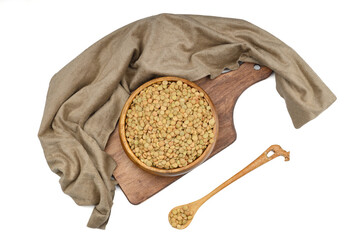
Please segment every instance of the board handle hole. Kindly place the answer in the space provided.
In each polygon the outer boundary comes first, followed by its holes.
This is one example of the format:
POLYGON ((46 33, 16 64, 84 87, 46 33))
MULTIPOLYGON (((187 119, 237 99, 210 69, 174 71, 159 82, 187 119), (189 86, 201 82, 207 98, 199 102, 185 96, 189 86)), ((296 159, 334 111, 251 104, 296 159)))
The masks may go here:
POLYGON ((257 64, 255 64, 253 68, 255 68, 253 69, 257 71, 261 69, 261 66, 257 64))

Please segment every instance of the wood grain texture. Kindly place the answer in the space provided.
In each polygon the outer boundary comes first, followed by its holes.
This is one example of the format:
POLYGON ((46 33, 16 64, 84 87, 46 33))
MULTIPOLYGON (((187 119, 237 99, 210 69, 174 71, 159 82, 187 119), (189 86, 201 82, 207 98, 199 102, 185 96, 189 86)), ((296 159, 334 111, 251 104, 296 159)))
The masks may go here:
MULTIPOLYGON (((263 66, 258 70, 254 70, 254 64, 250 63, 242 63, 238 69, 221 75, 212 80, 207 77, 194 82, 209 94, 218 114, 219 124, 219 131, 217 140, 214 148, 208 159, 228 146, 236 140, 236 133, 233 121, 233 112, 236 101, 243 91, 253 84, 262 80, 270 76, 273 70, 263 66)), ((172 177, 164 177, 153 175, 143 170, 134 164, 128 157, 122 148, 120 141, 118 125, 109 138, 105 151, 117 162, 117 167, 113 174, 120 187, 128 199, 131 204, 138 204, 144 201, 164 188, 182 176, 172 177)))

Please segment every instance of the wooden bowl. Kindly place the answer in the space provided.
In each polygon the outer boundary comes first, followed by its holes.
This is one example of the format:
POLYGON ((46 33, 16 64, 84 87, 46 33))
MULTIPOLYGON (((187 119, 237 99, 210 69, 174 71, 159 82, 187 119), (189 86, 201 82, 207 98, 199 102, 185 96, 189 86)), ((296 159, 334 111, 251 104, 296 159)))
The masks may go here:
POLYGON ((190 171, 199 165, 207 159, 212 151, 215 145, 218 134, 218 117, 213 103, 210 98, 203 89, 202 89, 196 84, 188 80, 176 77, 160 77, 147 82, 139 87, 132 93, 127 101, 124 106, 120 116, 119 122, 119 126, 120 140, 124 150, 128 157, 137 165, 142 169, 152 174, 169 177, 182 175, 190 171), (151 85, 165 80, 169 82, 172 81, 179 81, 179 80, 193 88, 197 89, 200 92, 204 93, 204 97, 208 103, 211 108, 215 121, 214 130, 214 134, 213 143, 210 143, 202 154, 196 159, 191 163, 190 162, 187 166, 174 169, 162 169, 154 167, 149 167, 138 158, 132 151, 126 138, 125 131, 125 124, 126 114, 133 100, 142 90, 151 85))

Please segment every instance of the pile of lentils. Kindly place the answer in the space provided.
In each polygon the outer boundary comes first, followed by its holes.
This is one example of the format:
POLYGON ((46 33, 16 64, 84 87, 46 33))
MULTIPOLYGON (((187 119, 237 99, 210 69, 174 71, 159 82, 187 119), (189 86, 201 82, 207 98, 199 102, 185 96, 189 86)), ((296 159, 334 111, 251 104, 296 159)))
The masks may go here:
POLYGON ((210 106, 205 98, 203 93, 181 81, 164 81, 150 85, 142 90, 133 100, 126 114, 125 127, 125 134, 130 147, 134 154, 144 163, 148 166, 163 169, 174 169, 184 167, 191 163, 203 153, 209 144, 213 143, 215 120, 210 106))
POLYGON ((191 211, 185 204, 185 206, 173 209, 169 214, 169 221, 172 227, 179 229, 182 229, 183 227, 187 222, 193 218, 193 211, 191 211))

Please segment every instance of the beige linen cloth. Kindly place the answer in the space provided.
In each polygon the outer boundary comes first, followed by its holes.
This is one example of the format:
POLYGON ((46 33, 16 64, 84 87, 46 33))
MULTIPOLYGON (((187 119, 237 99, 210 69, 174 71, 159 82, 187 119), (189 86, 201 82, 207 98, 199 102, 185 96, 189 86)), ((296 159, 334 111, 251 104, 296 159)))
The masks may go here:
POLYGON ((162 76, 177 76, 193 81, 209 75, 212 79, 220 74, 224 68, 237 69, 239 61, 257 63, 271 68, 275 73, 277 90, 284 99, 295 128, 298 128, 314 118, 335 101, 336 97, 296 52, 271 34, 256 26, 243 20, 205 16, 161 14, 137 21, 121 28, 106 36, 87 49, 54 75, 49 86, 43 118, 38 135, 40 140, 50 169, 60 176, 60 184, 63 191, 70 196, 79 205, 96 205, 88 222, 88 227, 104 229, 108 221, 113 201, 116 182, 111 178, 116 162, 103 151, 109 136, 115 128, 123 106, 132 91, 148 80, 162 76))

